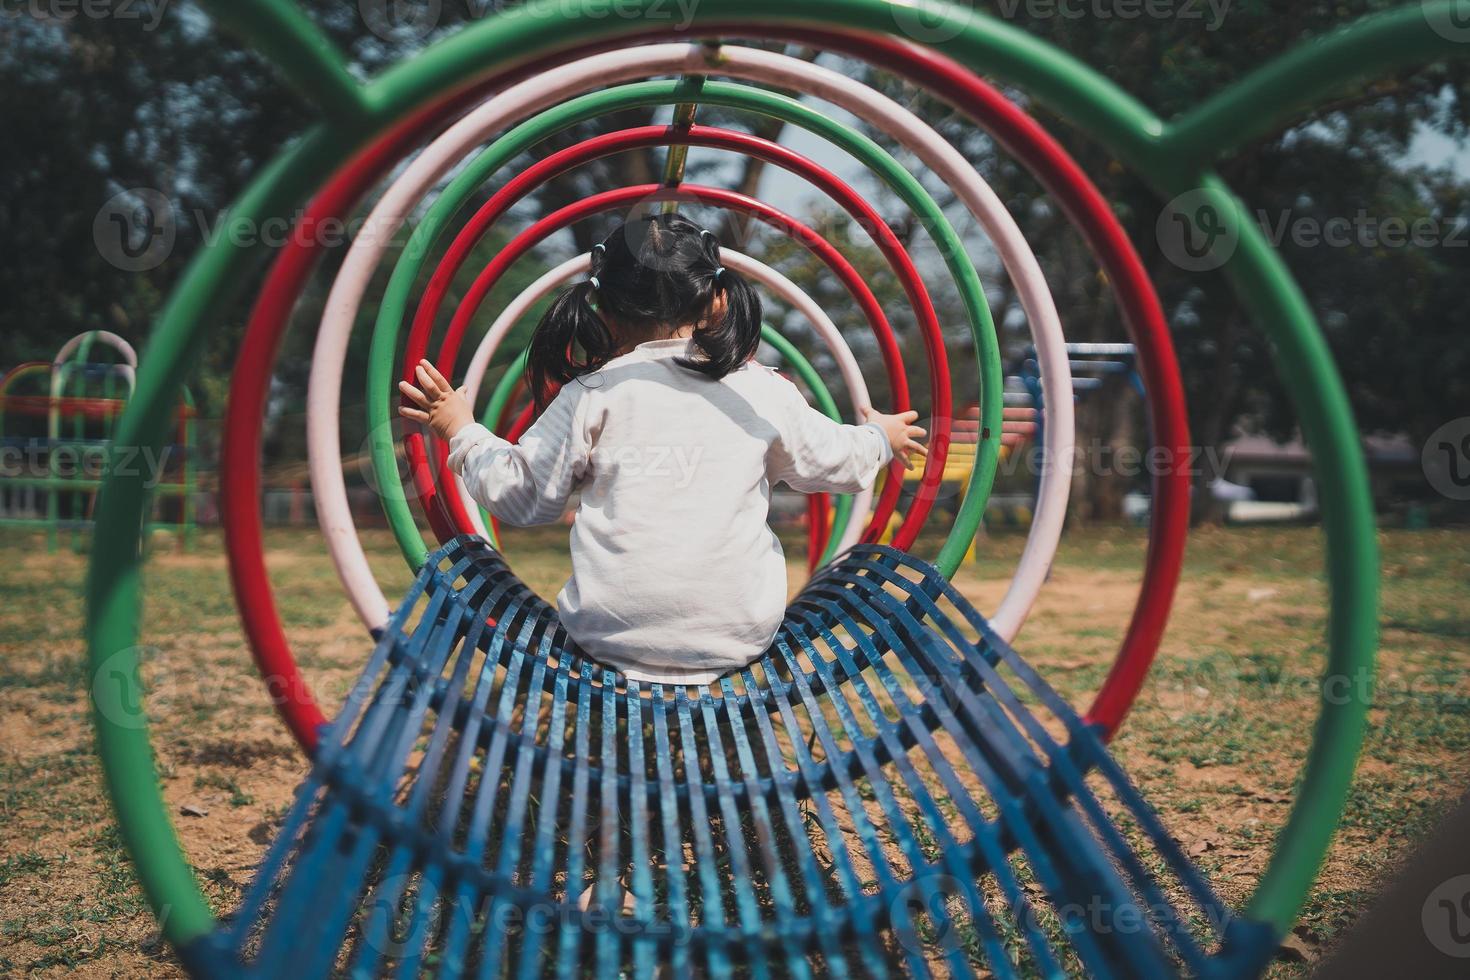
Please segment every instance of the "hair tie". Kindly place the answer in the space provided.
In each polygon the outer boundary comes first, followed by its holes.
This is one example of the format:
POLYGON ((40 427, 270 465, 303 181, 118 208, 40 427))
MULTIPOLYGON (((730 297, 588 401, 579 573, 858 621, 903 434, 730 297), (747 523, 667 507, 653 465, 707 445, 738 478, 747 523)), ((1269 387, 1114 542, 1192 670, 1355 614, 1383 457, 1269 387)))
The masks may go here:
MULTIPOLYGON (((593 259, 599 255, 605 253, 606 247, 604 243, 598 242, 592 248, 590 254, 593 259)), ((599 277, 595 274, 589 276, 588 282, 591 284, 594 290, 600 290, 601 284, 599 277)))
MULTIPOLYGON (((712 232, 707 229, 701 229, 700 235, 702 244, 708 245, 709 243, 713 242, 716 248, 719 249, 719 244, 712 232)), ((722 279, 725 271, 724 265, 717 265, 713 277, 715 282, 719 283, 722 279)))

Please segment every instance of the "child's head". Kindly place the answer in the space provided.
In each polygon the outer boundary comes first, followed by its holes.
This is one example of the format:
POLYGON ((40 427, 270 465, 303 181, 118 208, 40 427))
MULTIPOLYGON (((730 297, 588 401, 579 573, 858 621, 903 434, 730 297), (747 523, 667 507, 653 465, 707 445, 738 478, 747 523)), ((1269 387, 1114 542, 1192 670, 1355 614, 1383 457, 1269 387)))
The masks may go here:
POLYGON ((694 357, 679 360, 680 365, 719 379, 750 359, 759 344, 762 313, 759 295, 743 276, 721 265, 719 244, 715 236, 681 214, 650 214, 618 226, 593 252, 590 279, 568 287, 557 297, 536 328, 528 353, 528 375, 538 401, 546 395, 548 383, 561 384, 603 366, 629 338, 656 339, 691 325, 694 357))

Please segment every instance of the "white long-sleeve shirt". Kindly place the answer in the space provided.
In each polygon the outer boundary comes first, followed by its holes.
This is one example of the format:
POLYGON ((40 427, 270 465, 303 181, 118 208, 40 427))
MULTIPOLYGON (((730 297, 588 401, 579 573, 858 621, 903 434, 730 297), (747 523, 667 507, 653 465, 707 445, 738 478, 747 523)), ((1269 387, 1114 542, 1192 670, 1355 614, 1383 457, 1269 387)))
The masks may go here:
POLYGON ((753 361, 717 381, 677 364, 674 358, 688 354, 687 341, 676 339, 642 344, 595 372, 566 385, 516 445, 473 423, 451 440, 449 467, 463 478, 472 497, 499 519, 513 525, 545 524, 561 517, 573 492, 581 494, 570 537, 573 573, 556 600, 562 622, 587 655, 640 681, 703 685, 756 659, 772 641, 784 614, 787 591, 786 564, 780 543, 767 524, 771 486, 781 481, 800 491, 856 492, 869 486, 893 454, 881 427, 838 424, 809 406, 792 383, 753 361))

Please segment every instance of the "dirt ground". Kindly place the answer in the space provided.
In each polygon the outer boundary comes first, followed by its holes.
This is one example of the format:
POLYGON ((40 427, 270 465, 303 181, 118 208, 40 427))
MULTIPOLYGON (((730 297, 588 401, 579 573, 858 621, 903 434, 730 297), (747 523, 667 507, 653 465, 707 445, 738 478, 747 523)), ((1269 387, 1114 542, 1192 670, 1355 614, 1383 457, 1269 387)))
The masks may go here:
MULTIPOLYGON (((1290 806, 1316 708, 1315 676, 1324 655, 1324 586, 1319 532, 1306 528, 1201 531, 1191 543, 1187 569, 1154 675, 1114 746, 1120 760, 1224 897, 1237 907, 1250 895, 1290 806)), ((93 755, 80 636, 85 559, 70 553, 47 556, 40 537, 10 532, 0 540, 0 851, 0 974, 180 975, 133 880, 93 755)), ((1364 908, 1383 880, 1470 782, 1470 530, 1383 531, 1382 644, 1379 683, 1364 749, 1342 825, 1294 938, 1271 969, 1273 976, 1302 976, 1364 908)), ((146 572, 145 678, 162 786, 184 848, 217 912, 234 906, 307 766, 257 684, 233 604, 219 538, 206 532, 195 554, 178 554, 163 540, 146 572)), ((1101 682, 1127 622, 1139 583, 1143 533, 1130 527, 1072 532, 1017 648, 1054 685, 1081 707, 1101 682)), ((323 704, 339 703, 369 649, 314 532, 272 531, 268 559, 290 640, 323 704)), ((983 609, 994 608, 1022 544, 1019 534, 991 538, 955 581, 983 609)), ((564 545, 554 531, 514 533, 509 542, 512 565, 542 594, 554 594, 566 572, 564 545)), ((393 596, 410 580, 385 532, 367 539, 386 594, 393 596)))

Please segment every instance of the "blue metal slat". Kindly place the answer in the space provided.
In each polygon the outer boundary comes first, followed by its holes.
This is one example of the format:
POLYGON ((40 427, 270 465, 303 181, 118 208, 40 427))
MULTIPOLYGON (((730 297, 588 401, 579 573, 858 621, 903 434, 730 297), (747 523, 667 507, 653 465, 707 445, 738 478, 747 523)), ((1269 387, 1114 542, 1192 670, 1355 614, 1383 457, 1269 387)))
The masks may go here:
POLYGON ((665 695, 664 685, 654 683, 651 687, 651 710, 658 795, 655 802, 661 830, 668 921, 671 941, 669 966, 675 976, 686 976, 690 971, 689 942, 692 931, 683 848, 684 836, 680 820, 680 811, 674 791, 675 779, 668 713, 669 697, 665 695))
MULTIPOLYGON (((463 639, 459 644, 444 699, 436 705, 429 701, 437 714, 430 741, 419 767, 403 822, 409 826, 420 823, 430 802, 430 793, 439 783, 439 774, 453 729, 445 714, 447 709, 450 718, 463 691, 474 658, 469 652, 477 648, 481 634, 487 630, 486 619, 501 590, 493 589, 482 598, 463 639)), ((392 924, 392 911, 397 909, 418 856, 412 848, 399 848, 384 875, 376 900, 370 903, 373 913, 364 924, 360 955, 353 965, 354 974, 376 976, 379 961, 390 946, 389 930, 392 924)), ((417 898, 405 931, 409 937, 421 937, 419 942, 394 942, 390 945, 402 947, 404 955, 399 957, 399 976, 411 974, 421 960, 422 946, 432 938, 426 919, 441 896, 443 864, 435 862, 422 869, 417 898)), ((450 915, 455 912, 451 899, 450 915)))
MULTIPOLYGON (((573 775, 573 790, 567 841, 568 855, 565 885, 565 896, 568 902, 576 902, 583 890, 585 877, 585 853, 583 845, 587 833, 586 826, 589 806, 591 713, 593 690, 591 682, 594 669, 590 661, 583 659, 580 664, 581 684, 575 688, 577 711, 574 739, 576 766, 573 775)), ((559 931, 556 972, 557 977, 570 978, 578 970, 577 955, 583 936, 576 923, 564 919, 559 931)))
MULTIPOLYGON (((357 898, 355 888, 349 896, 343 880, 359 880, 366 872, 378 840, 378 827, 350 821, 351 808, 333 801, 326 814, 315 821, 307 844, 299 854, 280 893, 273 920, 292 924, 292 928, 266 929, 255 967, 266 972, 284 970, 288 962, 302 968, 301 958, 336 952, 337 941, 327 942, 337 923, 349 920, 357 898)), ((368 776, 359 764, 374 752, 402 714, 394 709, 407 685, 408 673, 401 664, 388 672, 386 681, 378 687, 341 753, 324 761, 323 768, 334 775, 332 781, 361 780, 368 776)), ((446 646, 436 627, 452 595, 448 589, 433 589, 434 576, 429 577, 430 600, 417 629, 404 646, 404 664, 418 663, 430 646, 446 646)), ((359 789, 368 790, 368 786, 359 781, 359 789)))
MULTIPOLYGON (((788 927, 795 917, 795 905, 790 885, 777 849, 776 832, 764 795, 752 786, 757 777, 757 764, 741 717, 738 712, 730 716, 730 730, 743 780, 749 788, 747 809, 753 825, 753 833, 764 867, 774 911, 769 927, 775 931, 787 949, 787 968, 792 975, 802 979, 810 976, 804 939, 793 935, 788 927)), ((731 678, 727 676, 719 682, 723 696, 734 698, 735 692, 731 678)))
MULTIPOLYGON (((754 872, 745 842, 741 813, 735 804, 731 789, 732 781, 711 694, 708 688, 700 689, 698 718, 702 721, 712 777, 716 786, 720 817, 720 837, 731 866, 727 877, 733 893, 742 948, 762 936, 764 926, 752 885, 754 872)), ((769 965, 761 957, 753 957, 742 964, 759 980, 769 976, 769 965)))
POLYGON ((622 962, 621 932, 613 926, 614 920, 622 915, 623 897, 620 876, 623 866, 620 846, 621 830, 616 777, 619 757, 618 716, 614 685, 617 679, 611 670, 603 669, 601 673, 600 724, 601 741, 599 758, 602 776, 598 796, 599 819, 598 830, 598 868, 594 891, 594 905, 600 910, 601 924, 596 930, 595 943, 598 976, 612 976, 620 971, 622 962))
POLYGON ((730 937, 720 882, 715 875, 716 859, 704 794, 695 789, 701 778, 701 764, 687 689, 680 687, 675 690, 675 706, 680 736, 680 754, 683 762, 685 783, 689 787, 690 819, 694 848, 694 865, 700 886, 700 925, 709 936, 703 950, 706 968, 715 979, 729 977, 732 971, 730 937))
MULTIPOLYGON (((891 916, 897 919, 897 929, 914 929, 905 905, 895 902, 902 884, 895 875, 856 788, 846 772, 834 767, 842 797, 857 834, 868 853, 878 879, 879 894, 884 897, 891 916)), ((824 753, 830 757, 838 751, 833 734, 822 721, 820 707, 797 657, 787 642, 788 637, 806 649, 812 642, 788 621, 788 628, 777 636, 776 645, 786 663, 824 753)), ((861 750, 856 727, 851 721, 842 718, 857 756, 883 809, 888 828, 898 837, 900 848, 911 863, 918 854, 903 818, 894 805, 884 780, 873 780, 870 754, 861 750)), ((930 969, 918 950, 904 948, 904 956, 911 976, 930 977, 930 969)), ((837 709, 837 699, 832 699, 833 706, 837 709)))
MULTIPOLYGON (((1057 744, 990 665, 990 659, 982 656, 973 661, 987 685, 1027 728, 1027 734, 1043 747, 1053 779, 1061 783, 1086 815, 1114 858, 1120 862, 1142 894, 1144 905, 1156 915, 1191 969, 1203 969, 1207 956, 1192 937, 1182 919, 1101 806, 1072 760, 1074 752, 1057 744)), ((989 646, 998 651, 998 659, 1017 671, 1019 677, 1066 726, 1075 744, 1107 760, 1100 764, 1115 774, 1112 781, 1137 819, 1147 826, 1151 821, 1158 831, 1149 835, 1157 846, 1163 845, 1181 854, 1175 841, 1158 824, 1156 815, 1129 804, 1126 796, 1131 795, 1139 805, 1143 802, 1087 726, 1083 725, 1068 705, 1034 673, 960 598, 957 608, 973 615, 973 624, 989 646)), ((1192 888, 1193 896, 1206 910, 1227 914, 1191 863, 1181 861, 1203 894, 1192 888)), ((962 653, 970 646, 950 623, 944 628, 962 653)), ((932 584, 953 603, 958 594, 940 578, 932 584)), ((937 615, 932 598, 925 592, 913 592, 915 599, 937 615)), ((908 583, 898 576, 889 581, 908 583)))
MULTIPOLYGON (((374 863, 379 838, 390 848, 386 868, 411 865, 412 844, 391 831, 406 824, 404 813, 392 804, 402 783, 407 759, 422 733, 432 690, 429 678, 440 674, 459 646, 465 618, 466 593, 449 589, 450 577, 436 593, 431 584, 431 605, 414 636, 427 634, 415 657, 413 644, 394 673, 404 680, 401 696, 409 696, 407 703, 392 697, 378 705, 375 714, 390 721, 383 726, 365 724, 352 743, 359 766, 358 803, 373 807, 377 820, 369 821, 349 860, 327 861, 323 872, 295 886, 315 909, 310 928, 320 929, 325 936, 343 936, 361 908, 357 898, 374 863), (332 904, 332 897, 347 895, 351 900, 332 904), (313 894, 328 899, 311 901, 313 894)), ((304 952, 298 953, 289 968, 315 976, 332 968, 337 942, 311 941, 308 935, 304 952)), ((448 574, 456 576, 469 570, 456 561, 448 574)), ((379 690, 392 690, 392 684, 384 684, 379 690)))
MULTIPOLYGON (((1192 970, 1203 969, 1208 957, 1195 941, 1181 917, 1159 887, 1153 876, 1143 865, 1135 849, 1125 841, 1085 781, 1084 773, 1072 763, 1076 746, 1101 746, 1095 736, 1053 692, 1043 693, 1043 700, 1064 723, 1073 738, 1073 746, 1058 746, 1043 726, 1028 712, 1022 709, 1007 685, 999 684, 997 675, 990 680, 1014 710, 1019 713, 1030 737, 1040 744, 1049 760, 1053 781, 1062 785, 1084 813, 1112 856, 1121 864, 1140 894, 1144 904, 1174 942, 1176 948, 1192 970)), ((1013 651, 1006 650, 1000 659, 1012 667, 1019 662, 1013 651)), ((1145 824, 1149 815, 1129 804, 1125 796, 1124 803, 1145 824)), ((1160 832, 1169 846, 1178 847, 1160 826, 1160 832)), ((1131 784, 1122 779, 1122 788, 1125 794, 1131 790, 1131 784)), ((1218 908, 1218 901, 1210 894, 1209 898, 1218 908)))
MULTIPOLYGON (((931 767, 963 809, 980 849, 993 857, 989 869, 997 878, 1013 909, 1015 922, 1037 957, 1043 975, 1053 976, 1061 971, 1043 936, 1032 927, 1023 891, 1013 877, 998 840, 998 828, 983 818, 966 788, 958 780, 951 765, 932 738, 928 726, 902 710, 898 698, 904 697, 895 678, 882 662, 880 647, 866 636, 857 641, 864 645, 874 673, 884 684, 900 713, 902 725, 909 727, 931 767)), ((940 855, 969 906, 988 956, 991 970, 1001 976, 1015 976, 994 919, 975 890, 972 869, 965 865, 961 849, 903 748, 895 745, 899 726, 885 718, 848 652, 827 632, 827 642, 846 663, 881 738, 889 746, 891 758, 939 842, 940 855)), ((869 621, 892 649, 902 647, 892 629, 892 622, 875 616, 869 621)), ((980 768, 973 752, 963 752, 973 767, 980 768)), ((825 631, 818 622, 812 627, 825 631)))
MULTIPOLYGON (((799 873, 800 895, 805 901, 808 916, 815 924, 815 934, 827 974, 839 978, 850 976, 847 954, 839 944, 842 938, 838 915, 827 898, 825 884, 816 862, 809 830, 802 817, 792 786, 800 776, 800 761, 794 774, 788 767, 776 738, 770 714, 749 699, 744 706, 757 730, 772 779, 776 810, 780 815, 799 873)), ((881 961, 872 945, 873 930, 870 923, 863 923, 852 934, 862 947, 861 954, 870 971, 881 973, 881 961)), ((860 894, 848 863, 846 874, 839 870, 839 880, 850 902, 860 894)), ((748 690, 757 685, 752 668, 748 666, 740 673, 748 690)), ((771 676, 769 661, 763 658, 759 663, 766 684, 771 676)), ((846 848, 840 839, 829 844, 835 852, 840 848, 846 865, 846 848)), ((743 728, 746 720, 743 712, 738 721, 743 728)), ((793 757, 800 750, 793 746, 793 757)))
MULTIPOLYGON (((507 752, 510 746, 510 724, 518 703, 518 694, 528 648, 544 616, 539 609, 529 608, 526 616, 498 621, 496 629, 504 629, 511 643, 496 707, 496 718, 499 723, 485 753, 466 831, 465 859, 473 867, 483 867, 492 835, 492 828, 507 752), (516 626, 528 620, 534 625, 529 629, 516 626)), ((494 964, 498 964, 505 937, 492 926, 480 928, 478 976, 484 977, 492 974, 494 964)), ((480 886, 465 890, 485 903, 484 917, 493 925, 502 900, 501 892, 508 883, 497 876, 489 895, 476 894, 480 886)))
MULTIPOLYGON (((537 915, 553 916, 555 834, 558 824, 562 770, 560 766, 543 766, 536 828, 533 839, 530 884, 532 891, 544 896, 545 908, 537 910, 537 915)), ((571 659, 560 653, 561 628, 557 626, 547 632, 547 642, 557 661, 548 727, 547 754, 559 755, 564 749, 568 702, 566 696, 571 659)), ((554 938, 552 933, 538 930, 554 925, 555 919, 534 923, 528 920, 528 935, 523 942, 517 975, 522 980, 530 980, 541 975, 545 946, 554 938)))
MULTIPOLYGON (((445 800, 462 800, 467 792, 474 762, 481 746, 478 736, 482 724, 490 720, 486 708, 494 695, 496 671, 506 655, 507 640, 512 650, 516 644, 508 632, 522 621, 534 622, 543 615, 540 610, 525 601, 523 594, 517 594, 508 607, 500 611, 479 669, 445 793, 445 800)), ((479 910, 478 891, 475 882, 466 879, 454 882, 454 893, 450 905, 453 912, 441 949, 442 974, 451 977, 461 976, 468 966, 466 956, 479 910)), ((444 805, 435 830, 438 846, 446 852, 453 852, 460 823, 461 807, 444 805)), ((461 654, 473 661, 473 651, 467 650, 461 654)), ((449 712, 446 717, 458 718, 458 712, 449 712)), ((481 779, 486 774, 482 766, 481 779)))
POLYGON ((632 940, 633 954, 633 976, 642 980, 653 977, 656 967, 656 950, 653 942, 654 910, 652 859, 649 837, 648 801, 645 786, 647 775, 644 755, 645 741, 641 687, 637 681, 629 680, 624 698, 626 704, 628 763, 631 782, 628 816, 630 852, 630 885, 634 901, 633 920, 635 924, 632 940))
MULTIPOLYGON (((974 892, 969 868, 954 862, 958 855, 957 845, 937 807, 920 780, 903 748, 895 743, 893 723, 886 718, 847 648, 821 621, 809 621, 809 628, 822 638, 834 657, 843 664, 851 680, 844 688, 855 693, 867 714, 876 736, 872 741, 887 744, 891 762, 903 777, 906 788, 928 826, 930 834, 938 839, 941 856, 950 863, 956 881, 964 891, 973 918, 981 932, 982 943, 990 953, 992 969, 999 975, 1009 975, 1009 963, 990 913, 974 892)), ((918 871, 929 863, 916 839, 906 833, 898 838, 914 872, 911 882, 919 877, 918 871)), ((884 670, 876 645, 860 628, 849 628, 847 632, 854 642, 868 654, 866 658, 874 672, 884 670)), ((881 780, 885 814, 899 810, 892 785, 877 765, 876 775, 869 777, 877 792, 881 780)), ((964 974, 970 972, 963 950, 952 947, 945 952, 954 972, 964 974)), ((844 721, 855 729, 859 722, 844 693, 839 697, 844 721)), ((813 646, 809 656, 818 674, 827 678, 829 661, 818 653, 813 646)), ((941 929, 952 924, 946 921, 949 912, 941 905, 932 911, 941 929)), ((835 687, 829 684, 834 702, 839 700, 835 687)), ((935 751, 936 761, 948 763, 935 751)), ((828 604, 830 611, 838 613, 837 606, 828 604)), ((899 822, 898 827, 906 831, 908 826, 899 822)), ((890 816, 890 826, 896 825, 890 816)))
MULTIPOLYGON (((1001 711, 990 697, 980 698, 966 686, 946 684, 977 717, 984 715, 990 721, 975 744, 985 750, 984 756, 1012 774, 1005 785, 989 786, 991 797, 999 803, 1018 795, 1029 801, 1031 807, 1009 825, 1035 866, 1048 852, 1062 874, 1040 875, 1056 907, 1067 909, 1093 908, 1095 897, 1114 910, 1135 904, 1110 864, 1103 860, 1075 812, 1052 792, 1047 767, 1015 727, 1012 716, 1034 723, 1028 711, 1016 699, 983 656, 975 661, 987 674, 987 691, 1002 698, 1014 715, 1001 711)), ((1115 960, 1129 975, 1156 975, 1165 968, 1161 950, 1146 943, 1118 942, 1115 933, 1109 942, 1099 942, 1097 935, 1073 922, 1074 941, 1094 975, 1108 971, 1115 960)), ((898 604, 891 595, 867 583, 867 593, 889 606, 888 616, 911 619, 907 604, 898 604)), ((915 584, 900 576, 892 582, 911 591, 915 584)), ((918 651, 929 651, 928 645, 917 644, 918 651)), ((922 590, 909 594, 922 598, 922 590)))

